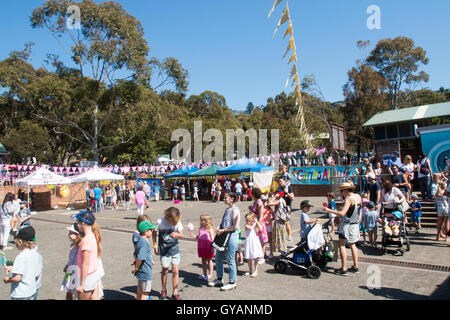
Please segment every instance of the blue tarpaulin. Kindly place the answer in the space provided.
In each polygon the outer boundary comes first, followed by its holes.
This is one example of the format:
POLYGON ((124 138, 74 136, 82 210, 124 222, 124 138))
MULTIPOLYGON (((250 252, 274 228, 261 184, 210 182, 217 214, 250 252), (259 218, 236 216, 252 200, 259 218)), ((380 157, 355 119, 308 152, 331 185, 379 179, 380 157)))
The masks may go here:
POLYGON ((189 175, 190 174, 195 172, 201 169, 199 169, 193 166, 189 169, 187 165, 184 168, 182 167, 175 171, 171 173, 164 176, 164 178, 169 178, 184 177, 188 177, 189 175))
POLYGON ((272 171, 275 169, 272 167, 266 166, 259 163, 254 162, 250 162, 246 163, 245 162, 241 162, 234 165, 230 166, 229 167, 217 170, 217 174, 220 175, 235 174, 245 172, 255 172, 268 171, 272 171))

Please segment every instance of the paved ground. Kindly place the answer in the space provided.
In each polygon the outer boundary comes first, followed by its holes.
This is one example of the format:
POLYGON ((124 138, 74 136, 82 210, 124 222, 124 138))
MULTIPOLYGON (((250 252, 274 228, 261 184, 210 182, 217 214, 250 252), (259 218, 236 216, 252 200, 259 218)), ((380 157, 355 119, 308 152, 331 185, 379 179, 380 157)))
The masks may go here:
MULTIPOLYGON (((366 262, 360 262, 361 273, 345 277, 333 275, 333 268, 341 266, 339 261, 329 263, 328 268, 318 280, 312 280, 302 275, 297 271, 291 270, 286 274, 275 273, 270 262, 260 266, 258 278, 248 278, 242 275, 247 271, 247 264, 238 268, 238 288, 230 292, 222 292, 216 288, 208 288, 205 281, 196 278, 202 272, 201 261, 197 256, 196 241, 181 241, 180 246, 182 259, 180 267, 180 294, 184 300, 200 300, 215 299, 219 300, 322 299, 338 300, 343 299, 367 300, 392 299, 450 299, 450 248, 444 243, 434 242, 434 230, 429 229, 418 235, 411 235, 412 250, 401 257, 390 254, 383 256, 380 251, 364 247, 359 248, 360 255, 366 262), (447 267, 445 271, 425 270, 426 266, 412 265, 395 266, 390 263, 399 261, 418 263, 447 267), (376 283, 373 279, 379 279, 380 289, 368 289, 376 283)), ((97 215, 98 222, 103 229, 103 261, 106 274, 103 279, 105 299, 125 300, 134 299, 136 290, 136 281, 131 273, 132 251, 131 234, 135 229, 137 214, 135 210, 126 211, 121 207, 116 211, 108 209, 97 215)), ((36 227, 39 250, 44 258, 43 284, 39 294, 39 300, 53 299, 62 300, 65 296, 60 287, 63 275, 62 270, 66 262, 69 244, 66 227, 72 222, 70 216, 75 211, 56 210, 45 212, 40 212, 33 216, 32 223, 36 227)), ((198 228, 200 215, 206 213, 212 215, 215 226, 219 224, 225 208, 224 203, 199 202, 201 203, 186 202, 177 205, 183 214, 182 222, 185 227, 190 221, 198 228)), ((154 257, 152 298, 158 299, 161 286, 159 257, 154 257)), ((151 202, 151 207, 148 213, 154 222, 161 217, 163 210, 173 204, 169 201, 151 202)), ((295 210, 291 221, 295 241, 299 241, 299 210, 295 210)), ((9 299, 10 286, 2 283, 0 287, 0 299, 9 299)), ((320 208, 325 198, 310 198, 316 209, 320 208)), ((15 248, 6 252, 8 259, 13 259, 19 252, 15 248)), ((252 202, 241 202, 239 206, 243 215, 252 202)), ((298 208, 302 198, 296 198, 293 208, 298 208)), ((325 216, 319 212, 310 214, 315 217, 325 216)), ((229 280, 226 273, 225 280, 229 280)), ((242 220, 241 227, 245 224, 242 220)))

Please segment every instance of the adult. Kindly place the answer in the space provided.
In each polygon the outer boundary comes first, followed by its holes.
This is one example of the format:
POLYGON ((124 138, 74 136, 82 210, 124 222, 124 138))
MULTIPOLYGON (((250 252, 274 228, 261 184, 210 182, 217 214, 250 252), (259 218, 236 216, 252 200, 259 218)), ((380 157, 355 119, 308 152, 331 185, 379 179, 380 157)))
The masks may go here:
POLYGON ((160 195, 162 201, 163 200, 165 199, 165 181, 166 180, 162 179, 160 181, 160 193, 161 191, 160 195))
POLYGON ((76 290, 79 300, 100 300, 102 293, 101 279, 104 274, 103 268, 100 257, 101 257, 101 235, 99 226, 95 222, 95 216, 90 210, 84 210, 76 215, 77 226, 82 236, 77 255, 77 280, 80 280, 76 290))
POLYGON ((10 250, 13 248, 8 246, 8 241, 11 229, 11 220, 13 216, 14 212, 13 198, 14 198, 12 193, 8 192, 5 196, 2 203, 1 212, 1 246, 1 250, 10 250))
POLYGON ((285 165, 284 164, 281 168, 281 175, 284 179, 286 183, 286 185, 290 186, 291 182, 290 174, 288 172, 288 167, 285 165))
POLYGON ((430 162, 425 153, 423 152, 422 152, 417 163, 418 174, 419 186, 421 194, 422 200, 422 201, 426 201, 427 200, 432 201, 430 186, 431 182, 432 171, 431 167, 430 162))
POLYGON ((216 190, 217 186, 216 181, 214 181, 211 186, 211 192, 212 202, 216 202, 216 190))
POLYGON ((136 192, 135 197, 135 202, 137 206, 138 215, 142 216, 144 212, 145 202, 145 193, 143 190, 143 185, 139 185, 138 191, 136 192))
POLYGON ((225 192, 227 193, 231 192, 231 182, 228 178, 225 182, 225 192))
POLYGON ((216 275, 217 279, 208 283, 208 287, 221 287, 222 292, 236 288, 236 280, 237 272, 235 254, 238 244, 239 239, 238 228, 240 224, 240 209, 235 205, 237 201, 237 196, 233 193, 226 193, 224 197, 224 202, 227 207, 222 218, 222 222, 215 232, 219 237, 226 232, 230 233, 228 242, 225 251, 221 251, 217 250, 215 258, 216 266, 216 275), (223 278, 224 272, 224 267, 223 263, 226 258, 229 269, 229 283, 224 286, 223 278))
POLYGON ((398 210, 398 205, 405 201, 406 199, 402 192, 397 187, 393 186, 392 182, 390 180, 386 180, 383 184, 383 188, 381 198, 382 196, 382 200, 383 214, 390 213, 391 213, 398 210))
POLYGON ((103 192, 99 185, 97 184, 95 188, 93 189, 94 197, 95 203, 94 201, 94 206, 95 212, 98 212, 102 210, 102 198, 103 192))
POLYGON ((113 193, 110 186, 108 186, 110 185, 106 186, 105 190, 106 202, 106 206, 111 206, 111 201, 113 194, 113 193))
POLYGON ((151 188, 148 184, 147 181, 144 181, 143 190, 145 194, 145 200, 149 201, 150 199, 151 192, 151 188))
POLYGON ((155 197, 155 201, 159 201, 160 193, 160 188, 158 184, 159 183, 153 182, 153 185, 155 197))
POLYGON ((347 181, 339 185, 339 191, 344 199, 344 204, 341 211, 330 209, 325 206, 322 210, 328 213, 332 213, 341 217, 341 222, 339 226, 339 249, 341 260, 341 268, 335 270, 335 273, 344 276, 348 275, 347 269, 347 259, 346 244, 348 243, 351 250, 353 261, 353 266, 348 271, 355 273, 359 273, 358 260, 358 252, 356 246, 356 244, 360 237, 359 224, 361 217, 361 198, 358 194, 354 193, 355 187, 352 181, 347 181))
POLYGON ((258 262, 260 264, 266 263, 265 262, 264 258, 265 254, 265 244, 267 243, 268 239, 266 224, 264 213, 264 204, 261 198, 263 194, 259 188, 254 188, 252 193, 252 197, 254 202, 249 208, 250 212, 253 212, 258 220, 261 227, 257 234, 261 244, 262 250, 264 255, 261 260, 260 258, 258 262))
POLYGON ((235 185, 236 194, 238 198, 238 203, 241 199, 243 186, 240 182, 241 181, 237 181, 237 183, 235 185))
POLYGON ((391 173, 390 179, 392 183, 393 186, 396 187, 406 196, 408 192, 409 192, 408 187, 409 184, 405 175, 399 171, 399 167, 397 165, 393 165, 391 168, 392 175, 391 173))
POLYGON ((93 192, 92 186, 91 185, 87 185, 89 186, 87 187, 85 195, 86 197, 87 206, 86 206, 88 209, 92 207, 91 206, 92 202, 90 202, 94 199, 91 196, 91 195, 93 192))
MULTIPOLYGON (((295 198, 292 186, 287 184, 286 178, 282 175, 279 179, 279 186, 276 191, 276 193, 284 194, 282 196, 286 203, 289 213, 290 214, 292 210, 292 202, 295 198)), ((292 241, 292 233, 290 224, 289 220, 287 221, 286 222, 286 228, 289 242, 292 241)))
POLYGON ((407 189, 408 191, 406 197, 407 195, 407 200, 409 203, 411 199, 412 189, 413 188, 412 181, 414 178, 414 171, 416 170, 417 166, 413 163, 411 155, 407 155, 404 160, 404 164, 402 168, 400 168, 404 173, 408 183, 407 189))
POLYGON ((370 202, 371 200, 374 204, 379 214, 381 207, 380 201, 381 203, 381 186, 377 179, 376 178, 375 174, 369 174, 367 177, 369 186, 368 187, 368 196, 370 202))
POLYGON ((393 165, 397 165, 399 168, 402 167, 402 163, 398 152, 396 151, 394 151, 393 156, 393 158, 389 159, 388 163, 388 167, 390 167, 390 169, 393 165))
MULTIPOLYGON (((116 182, 114 186, 114 190, 116 194, 117 198, 117 203, 118 205, 125 199, 123 199, 124 197, 122 196, 123 192, 121 192, 121 189, 119 183, 116 182)), ((123 185, 123 189, 125 189, 124 187, 123 185)))

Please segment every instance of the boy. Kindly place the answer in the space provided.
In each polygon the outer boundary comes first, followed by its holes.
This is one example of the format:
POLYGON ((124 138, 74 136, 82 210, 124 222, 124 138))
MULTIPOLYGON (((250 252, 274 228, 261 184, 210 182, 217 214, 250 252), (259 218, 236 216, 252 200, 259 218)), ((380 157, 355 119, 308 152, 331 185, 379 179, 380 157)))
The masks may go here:
POLYGON ((152 237, 152 230, 158 228, 150 222, 145 220, 139 224, 138 229, 140 236, 136 243, 135 248, 134 255, 136 260, 134 262, 135 268, 132 272, 136 277, 138 281, 137 289, 137 293, 136 300, 151 300, 150 296, 152 279, 152 249, 148 241, 148 239, 152 237))
POLYGON ((418 197, 416 194, 412 194, 411 197, 413 201, 410 205, 412 211, 410 216, 411 222, 416 229, 416 233, 420 233, 421 229, 420 221, 421 219, 421 210, 422 206, 420 202, 418 201, 418 197))
POLYGON ((7 271, 12 273, 11 277, 8 276, 3 278, 4 283, 11 283, 11 291, 10 295, 12 300, 33 300, 36 294, 38 281, 41 271, 39 258, 35 250, 32 250, 35 245, 34 241, 35 237, 35 231, 33 227, 27 226, 19 231, 15 237, 15 242, 16 246, 20 251, 19 255, 15 258, 13 266, 5 267, 7 271))
POLYGON ((300 206, 301 211, 301 215, 300 224, 301 227, 300 232, 300 237, 302 242, 306 240, 307 235, 308 231, 311 229, 311 226, 307 226, 307 225, 315 223, 317 223, 321 220, 317 218, 310 220, 309 216, 307 214, 310 210, 311 207, 313 207, 309 200, 305 200, 301 202, 301 208, 300 206))
POLYGON ((366 205, 367 209, 366 213, 363 217, 364 225, 366 226, 368 233, 369 243, 372 247, 376 247, 377 233, 377 222, 382 224, 382 220, 379 217, 378 211, 375 209, 375 205, 373 201, 368 201, 366 205))
POLYGON ((174 207, 170 207, 164 211, 164 217, 162 218, 158 228, 159 233, 158 238, 158 246, 161 262, 162 269, 161 278, 162 285, 161 300, 168 300, 166 286, 169 268, 172 268, 173 280, 172 278, 173 290, 172 299, 177 300, 181 300, 180 294, 177 294, 178 288, 178 281, 179 271, 178 267, 180 262, 180 254, 178 240, 183 237, 183 232, 182 234, 183 227, 181 223, 181 214, 178 208, 174 207))
MULTIPOLYGON (((337 210, 336 204, 334 200, 334 195, 332 192, 328 192, 326 195, 328 204, 328 208, 333 210, 337 210)), ((331 227, 331 234, 333 234, 335 229, 335 219, 336 215, 332 213, 328 213, 331 227)))
POLYGON ((20 204, 20 211, 18 212, 17 219, 16 230, 13 231, 16 231, 22 227, 29 226, 30 224, 31 213, 29 209, 28 207, 27 209, 27 202, 25 201, 21 201, 20 204))

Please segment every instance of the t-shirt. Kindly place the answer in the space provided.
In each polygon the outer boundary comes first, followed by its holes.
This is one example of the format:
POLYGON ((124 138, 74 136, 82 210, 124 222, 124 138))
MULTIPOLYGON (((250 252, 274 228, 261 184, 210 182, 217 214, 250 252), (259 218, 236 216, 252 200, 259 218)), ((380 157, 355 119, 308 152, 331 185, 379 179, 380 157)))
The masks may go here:
POLYGON ((143 205, 145 203, 145 199, 146 195, 145 195, 144 191, 140 190, 138 192, 137 190, 135 197, 135 201, 137 205, 143 205))
POLYGON ((305 221, 309 221, 309 217, 306 213, 302 211, 301 213, 300 226, 301 227, 300 232, 300 238, 306 238, 308 232, 311 227, 310 226, 310 225, 305 223, 305 221))
POLYGON ((160 256, 172 256, 178 254, 179 250, 178 239, 170 237, 171 232, 177 232, 183 230, 183 227, 180 220, 175 226, 171 224, 167 221, 165 217, 163 217, 160 224, 158 228, 159 234, 159 239, 158 243, 160 256))
MULTIPOLYGON (((328 204, 328 208, 333 210, 337 210, 337 208, 336 204, 334 200, 331 200, 328 204)), ((336 214, 332 213, 329 213, 329 218, 332 219, 336 217, 336 214)))
MULTIPOLYGON (((391 181, 393 185, 396 184, 401 184, 405 182, 407 182, 406 177, 401 173, 400 173, 396 175, 391 175, 391 181)), ((396 188, 399 188, 402 192, 406 192, 406 187, 404 186, 400 186, 396 188)))
POLYGON ((392 189, 390 193, 384 193, 384 189, 382 192, 382 202, 389 202, 389 204, 384 207, 391 209, 392 209, 396 208, 397 204, 394 203, 394 201, 398 201, 400 194, 402 194, 400 190, 396 187, 392 187, 392 189))
POLYGON ((380 189, 381 191, 381 187, 378 181, 374 182, 376 183, 370 183, 369 186, 370 198, 369 200, 373 202, 374 202, 375 206, 377 203, 377 194, 380 189))
POLYGON ((95 195, 95 199, 97 200, 101 199, 102 191, 102 189, 100 188, 95 188, 93 191, 95 195))
MULTIPOLYGON (((22 220, 27 217, 31 215, 29 208, 24 208, 19 211, 18 215, 20 218, 22 220)), ((30 219, 29 219, 25 221, 24 220, 23 225, 30 225, 30 219)))
POLYGON ((231 182, 227 180, 225 183, 225 186, 226 190, 230 190, 231 188, 231 182))
POLYGON ((377 210, 368 210, 365 214, 366 221, 367 223, 366 227, 367 229, 372 231, 377 229, 377 220, 379 216, 377 210))
POLYGON ((134 274, 138 280, 148 281, 152 280, 152 249, 147 239, 140 237, 136 243, 136 247, 134 253, 135 259, 143 261, 139 270, 134 274))
POLYGON ((420 209, 416 211, 412 211, 411 215, 413 216, 420 217, 422 212, 421 211, 421 207, 422 209, 421 203, 419 201, 415 201, 410 204, 411 209, 412 208, 418 208, 420 209))
POLYGON ((276 193, 284 192, 283 200, 284 199, 286 203, 286 204, 290 209, 292 201, 286 194, 284 189, 287 188, 289 194, 293 193, 293 189, 292 186, 288 185, 290 186, 285 186, 283 189, 280 185, 276 191, 276 193))
POLYGON ((400 159, 401 158, 398 158, 395 160, 392 159, 394 158, 390 159, 388 163, 389 167, 394 166, 392 165, 397 165, 399 169, 400 168, 402 167, 402 163, 400 159))
POLYGON ((436 192, 437 194, 438 187, 437 183, 433 182, 432 181, 430 189, 431 193, 431 196, 435 196, 436 192))
POLYGON ((27 298, 32 296, 35 294, 37 287, 36 288, 37 281, 36 277, 40 272, 40 267, 39 258, 35 251, 28 249, 23 249, 15 259, 12 270, 12 276, 19 274, 22 276, 20 281, 16 283, 11 283, 11 289, 10 296, 14 298, 27 298))
POLYGON ((157 185, 154 186, 154 191, 155 193, 159 193, 160 191, 160 187, 157 185))
POLYGON ((92 274, 93 273, 97 270, 97 264, 98 266, 97 259, 98 259, 97 242, 94 234, 93 233, 89 233, 84 236, 81 241, 79 247, 79 249, 77 257, 77 266, 81 272, 82 262, 82 252, 85 251, 89 251, 90 253, 89 262, 88 275, 92 274))
POLYGON ((236 182, 235 188, 237 193, 241 193, 242 191, 242 187, 243 187, 241 183, 240 185, 239 181, 237 184, 236 182))
POLYGON ((86 189, 86 199, 89 200, 90 198, 90 193, 93 191, 90 189, 86 189))

